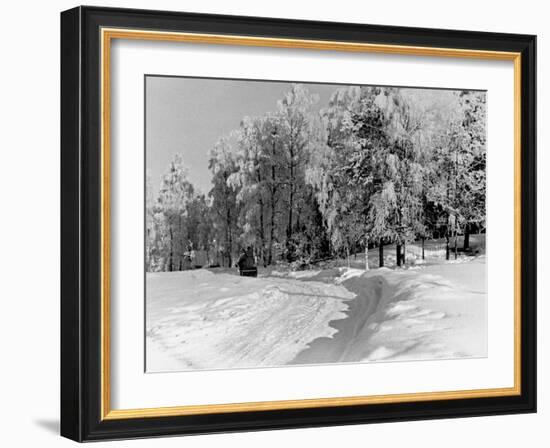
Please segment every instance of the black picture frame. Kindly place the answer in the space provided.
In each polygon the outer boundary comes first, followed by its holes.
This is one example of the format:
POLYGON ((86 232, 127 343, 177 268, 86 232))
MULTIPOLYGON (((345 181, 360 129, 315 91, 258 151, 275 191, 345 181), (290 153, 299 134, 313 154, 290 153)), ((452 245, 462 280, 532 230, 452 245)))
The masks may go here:
POLYGON ((61 13, 61 374, 61 435, 77 441, 81 441, 291 428, 536 412, 536 122, 536 36, 526 35, 322 22, 93 7, 78 7, 61 13), (197 415, 110 419, 101 419, 101 202, 100 101, 101 95, 100 30, 104 27, 294 39, 338 41, 424 47, 453 48, 521 53, 521 257, 520 261, 521 283, 520 321, 521 325, 521 394, 513 396, 436 400, 430 401, 203 414, 197 415))

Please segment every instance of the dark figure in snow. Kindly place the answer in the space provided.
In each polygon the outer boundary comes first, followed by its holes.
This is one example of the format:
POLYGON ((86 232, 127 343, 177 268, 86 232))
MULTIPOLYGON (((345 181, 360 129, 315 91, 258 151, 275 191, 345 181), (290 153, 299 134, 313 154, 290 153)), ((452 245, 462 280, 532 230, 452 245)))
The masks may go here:
POLYGON ((240 276, 244 276, 257 277, 257 268, 255 265, 255 261, 252 248, 249 246, 245 251, 244 247, 242 252, 236 264, 239 270, 240 276))

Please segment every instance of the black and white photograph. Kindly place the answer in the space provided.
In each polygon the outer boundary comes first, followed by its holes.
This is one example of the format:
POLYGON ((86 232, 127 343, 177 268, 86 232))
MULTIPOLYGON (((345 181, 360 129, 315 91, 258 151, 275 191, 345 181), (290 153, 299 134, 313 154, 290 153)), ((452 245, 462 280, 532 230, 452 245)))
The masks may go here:
POLYGON ((58 448, 93 442, 97 448, 260 448, 409 448, 542 447, 550 432, 550 387, 544 387, 549 357, 550 239, 550 160, 549 144, 550 92, 543 81, 550 76, 550 23, 545 2, 484 2, 465 0, 450 9, 433 0, 380 2, 168 0, 93 0, 86 5, 67 0, 33 1, 3 3, 2 138, 2 325, 2 446, 58 448))
POLYGON ((486 130, 487 98, 486 91, 158 76, 145 76, 145 288, 146 372, 276 367, 294 365, 476 358, 487 357, 486 216, 486 130))

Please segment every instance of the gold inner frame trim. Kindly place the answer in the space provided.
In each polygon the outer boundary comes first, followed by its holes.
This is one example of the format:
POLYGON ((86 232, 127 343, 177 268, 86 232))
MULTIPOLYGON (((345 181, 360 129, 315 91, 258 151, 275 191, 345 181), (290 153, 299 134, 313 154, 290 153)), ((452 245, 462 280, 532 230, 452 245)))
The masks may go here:
POLYGON ((101 403, 100 408, 102 420, 192 415, 253 411, 299 409, 389 403, 511 396, 521 394, 521 263, 521 53, 462 49, 312 40, 170 32, 150 31, 134 29, 102 28, 101 33, 101 244, 101 376, 101 403), (111 409, 110 322, 110 155, 111 148, 110 135, 110 51, 112 39, 120 39, 263 47, 391 54, 433 57, 448 57, 513 61, 514 65, 514 362, 514 387, 466 390, 359 396, 219 404, 127 409, 111 409))

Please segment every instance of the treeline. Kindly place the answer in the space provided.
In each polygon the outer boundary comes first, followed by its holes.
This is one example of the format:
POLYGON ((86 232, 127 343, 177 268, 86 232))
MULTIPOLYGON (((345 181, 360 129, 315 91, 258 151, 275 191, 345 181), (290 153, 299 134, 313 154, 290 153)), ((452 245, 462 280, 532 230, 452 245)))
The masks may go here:
POLYGON ((384 244, 395 244, 397 265, 404 260, 404 244, 416 240, 434 237, 447 239, 447 259, 456 247, 457 235, 464 235, 464 247, 468 248, 469 234, 485 229, 486 157, 486 101, 484 92, 403 89, 371 87, 348 87, 335 90, 326 108, 317 107, 318 99, 302 85, 296 84, 278 101, 276 110, 261 116, 243 118, 240 127, 218 141, 210 153, 209 168, 212 173, 212 187, 207 195, 197 192, 189 181, 182 156, 176 155, 162 178, 158 196, 153 198, 149 178, 147 187, 146 252, 147 269, 151 271, 182 270, 192 255, 200 251, 206 255, 208 264, 233 265, 241 248, 252 246, 260 264, 267 266, 278 261, 305 263, 346 255, 378 246, 382 265, 384 244))

